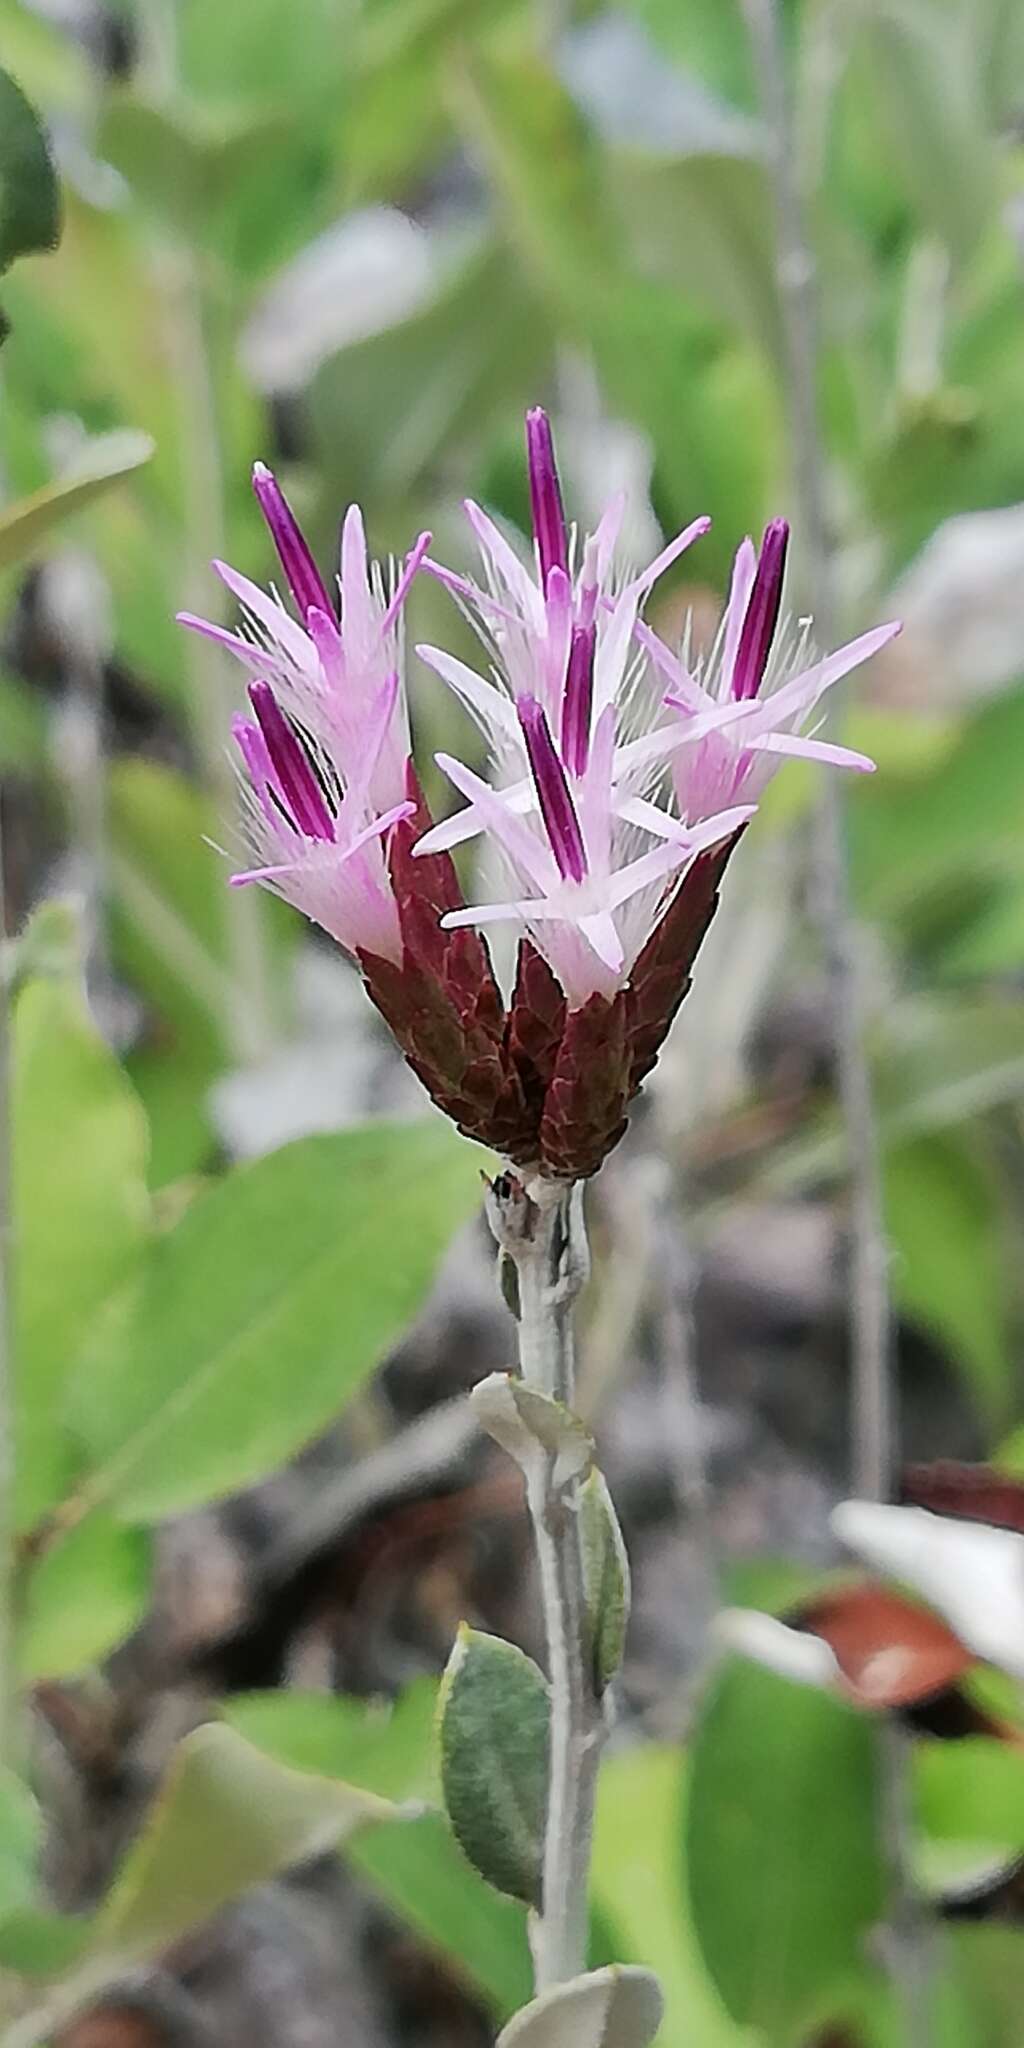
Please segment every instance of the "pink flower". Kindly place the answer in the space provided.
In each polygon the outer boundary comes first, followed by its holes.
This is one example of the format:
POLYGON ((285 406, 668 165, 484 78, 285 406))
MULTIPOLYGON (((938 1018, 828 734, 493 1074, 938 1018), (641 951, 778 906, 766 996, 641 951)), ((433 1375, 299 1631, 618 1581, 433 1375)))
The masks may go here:
POLYGON ((224 646, 247 667, 253 718, 237 717, 232 728, 242 758, 244 819, 256 864, 231 877, 235 887, 259 881, 309 916, 351 953, 363 949, 396 962, 402 954, 399 921, 384 845, 391 826, 412 814, 408 717, 402 680, 401 611, 404 598, 429 544, 429 534, 419 538, 389 595, 379 566, 369 566, 360 508, 349 507, 341 534, 340 618, 292 513, 271 472, 258 463, 252 479, 302 623, 297 622, 275 591, 267 593, 221 561, 212 565, 243 607, 243 629, 236 634, 186 613, 179 621, 224 646))
POLYGON ((789 527, 779 518, 766 527, 759 556, 749 538, 742 543, 735 558, 729 597, 708 658, 691 668, 686 649, 677 658, 644 623, 638 629, 639 638, 669 690, 663 702, 674 714, 680 744, 671 756, 673 781, 680 818, 693 826, 731 803, 757 802, 784 758, 797 758, 868 773, 875 765, 866 755, 803 733, 804 724, 828 689, 890 642, 901 629, 897 621, 877 627, 823 659, 814 658, 809 641, 809 622, 779 624, 789 527), (709 718, 717 708, 722 716, 709 730, 709 718))
POLYGON ((635 637, 639 607, 659 575, 708 527, 707 519, 696 519, 644 572, 613 592, 612 557, 624 507, 617 498, 581 546, 566 525, 548 421, 539 409, 527 415, 527 446, 535 543, 535 573, 531 574, 493 523, 472 503, 466 509, 485 562, 483 587, 426 563, 462 600, 496 661, 490 681, 438 647, 417 649, 467 706, 485 733, 494 763, 496 788, 446 753, 437 762, 467 801, 466 808, 425 835, 416 850, 425 856, 485 831, 498 848, 509 885, 508 898, 447 913, 445 926, 511 922, 530 935, 576 1009, 596 993, 609 999, 621 988, 695 855, 733 836, 752 814, 752 804, 733 805, 690 826, 657 801, 665 758, 680 745, 698 745, 701 733, 738 714, 715 706, 681 736, 674 725, 653 729, 662 711, 656 673, 635 637))

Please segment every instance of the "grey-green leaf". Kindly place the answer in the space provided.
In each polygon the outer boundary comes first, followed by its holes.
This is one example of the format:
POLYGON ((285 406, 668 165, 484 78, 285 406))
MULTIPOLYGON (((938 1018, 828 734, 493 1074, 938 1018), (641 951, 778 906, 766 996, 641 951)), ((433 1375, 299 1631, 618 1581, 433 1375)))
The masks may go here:
POLYGON ((496 2048, 649 2048, 662 2018, 663 2002, 657 1979, 650 1971, 634 1965, 612 1964, 553 1987, 517 2013, 500 2034, 496 2048))
POLYGON ((453 1832, 468 1860, 498 1890, 536 1906, 540 1899, 548 1768, 550 1705, 548 1685, 535 1663, 512 1644, 462 1625, 445 1674, 440 1703, 441 1766, 444 1801, 453 1832))
POLYGON ((559 1491, 588 1469, 593 1455, 593 1441, 584 1424, 564 1404, 526 1384, 515 1375, 497 1372, 489 1375, 474 1387, 469 1400, 483 1428, 527 1473, 536 1462, 538 1454, 553 1456, 552 1485, 559 1491))
POLYGON ((622 1533, 606 1481, 598 1468, 593 1468, 578 1491, 578 1511, 585 1600, 592 1646, 594 1683, 599 1696, 621 1669, 630 1610, 631 1588, 629 1564, 622 1533))
POLYGON ((297 1142, 228 1174, 221 1184, 192 1203, 177 1226, 155 1247, 139 1294, 115 1328, 106 1330, 76 1384, 72 1414, 94 1467, 86 1490, 125 1520, 148 1523, 246 1485, 278 1466, 335 1417, 368 1377, 422 1300, 444 1247, 478 1201, 477 1157, 438 1119, 404 1125, 382 1122, 297 1142))

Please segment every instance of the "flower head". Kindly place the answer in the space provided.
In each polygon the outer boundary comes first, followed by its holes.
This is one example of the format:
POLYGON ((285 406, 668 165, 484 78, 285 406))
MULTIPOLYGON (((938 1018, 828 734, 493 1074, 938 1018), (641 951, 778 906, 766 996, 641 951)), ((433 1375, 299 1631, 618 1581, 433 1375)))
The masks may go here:
MULTIPOLYGON (((694 520, 643 573, 614 588, 613 555, 624 507, 614 499, 594 533, 581 540, 566 524, 550 426, 540 409, 527 415, 527 450, 534 535, 533 574, 477 505, 465 508, 484 557, 481 586, 426 562, 464 603, 494 660, 489 680, 437 647, 417 650, 464 702, 486 734, 494 763, 495 787, 446 753, 438 763, 467 801, 465 809, 427 834, 417 850, 426 855, 485 831, 500 852, 509 896, 448 914, 447 925, 511 922, 529 934, 576 1010, 596 993, 609 1000, 621 989, 689 864, 702 851, 735 835, 752 814, 752 804, 731 805, 689 827, 669 804, 652 802, 668 754, 679 745, 697 745, 708 720, 680 735, 674 726, 654 727, 662 714, 656 672, 635 636, 640 605, 659 575, 708 527, 707 519, 694 520)), ((717 727, 723 714, 711 705, 710 724, 717 727)))
POLYGON ((231 632, 189 614, 179 614, 180 622, 226 646, 248 669, 251 717, 236 717, 232 731, 241 756, 245 826, 257 862, 231 878, 234 886, 260 881, 300 909, 353 954, 363 948, 393 960, 402 952, 399 922, 384 845, 391 826, 414 812, 408 781, 410 750, 408 719, 401 677, 401 607, 430 540, 421 535, 389 594, 380 569, 368 564, 361 513, 352 505, 343 524, 338 603, 330 596, 286 499, 270 471, 258 463, 253 479, 301 624, 273 590, 268 593, 222 562, 213 565, 244 610, 242 632, 231 632))
POLYGON ((673 780, 680 817, 694 825, 729 804, 757 801, 784 758, 797 758, 868 773, 875 764, 862 753, 804 734, 803 727, 828 689, 886 645, 901 630, 898 621, 877 627, 823 659, 814 656, 808 620, 795 625, 779 617, 790 528, 779 518, 766 527, 759 553, 747 538, 736 553, 729 594, 716 637, 706 660, 691 667, 687 647, 676 657, 650 628, 641 623, 638 635, 668 689, 663 701, 676 721, 680 744, 671 755, 673 780), (701 721, 697 743, 683 744, 686 735, 692 740, 696 721, 701 721), (707 723, 716 708, 722 714, 717 724, 707 723))

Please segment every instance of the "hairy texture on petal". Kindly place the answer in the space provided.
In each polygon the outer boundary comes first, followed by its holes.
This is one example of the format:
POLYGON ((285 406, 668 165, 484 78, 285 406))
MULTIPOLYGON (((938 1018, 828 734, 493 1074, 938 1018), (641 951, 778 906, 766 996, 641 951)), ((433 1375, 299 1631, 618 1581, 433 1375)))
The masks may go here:
POLYGON ((592 1175, 625 1131, 631 1064, 625 1004, 618 997, 610 1001, 595 993, 582 1007, 568 1014, 540 1128, 542 1171, 556 1177, 574 1178, 592 1175))
POLYGON ((718 905, 720 887, 726 866, 745 828, 741 828, 729 841, 696 857, 668 909, 637 958, 623 999, 628 1001, 631 1061, 629 1095, 633 1095, 655 1064, 660 1048, 691 984, 693 963, 718 905))

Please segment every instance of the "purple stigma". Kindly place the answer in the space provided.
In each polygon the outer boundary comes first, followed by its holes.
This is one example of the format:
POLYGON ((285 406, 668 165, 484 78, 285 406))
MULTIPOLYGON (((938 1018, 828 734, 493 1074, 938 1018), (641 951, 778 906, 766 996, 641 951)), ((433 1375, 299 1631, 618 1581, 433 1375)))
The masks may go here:
POLYGON ((756 697, 764 677, 779 613, 790 528, 786 519, 775 519, 764 530, 755 576, 743 622, 733 668, 732 695, 737 701, 756 697))
POLYGON ((572 775, 581 776, 585 773, 589 759, 593 690, 593 676, 596 641, 596 626, 591 623, 573 627, 567 667, 561 726, 561 749, 564 762, 572 775))
POLYGON ((550 423, 547 415, 542 408, 534 408, 526 413, 526 436, 532 520, 539 557, 541 588, 546 591, 550 569, 556 566, 568 574, 568 538, 550 423))
POLYGON ((587 860, 582 834, 563 766, 556 751, 545 711, 536 698, 527 694, 518 700, 517 709, 523 731, 540 810, 550 845, 563 880, 582 882, 587 873, 587 860))
MULTIPOLYGON (((269 683, 259 680, 251 683, 248 692, 280 794, 295 826, 307 839, 333 842, 335 838, 334 822, 326 803, 322 789, 304 749, 277 702, 269 683)), ((242 745, 248 766, 251 749, 242 745)))
POLYGON ((273 474, 263 463, 254 464, 252 479, 254 490, 265 518, 303 623, 310 607, 315 606, 333 617, 335 610, 302 532, 273 474))

